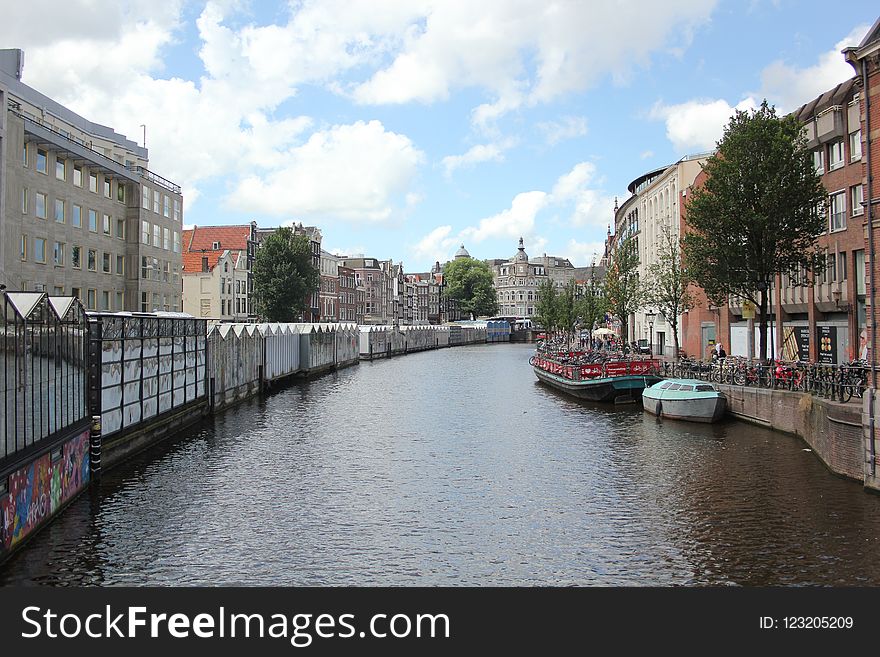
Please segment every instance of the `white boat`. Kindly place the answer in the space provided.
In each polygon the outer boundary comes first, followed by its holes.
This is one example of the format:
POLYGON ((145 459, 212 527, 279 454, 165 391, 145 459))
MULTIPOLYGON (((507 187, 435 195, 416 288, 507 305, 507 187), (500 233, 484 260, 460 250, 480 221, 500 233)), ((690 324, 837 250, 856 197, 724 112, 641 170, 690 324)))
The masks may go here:
POLYGON ((726 409, 726 396, 711 383, 692 379, 667 379, 644 389, 642 397, 644 411, 659 417, 708 423, 714 422, 722 418, 726 409))

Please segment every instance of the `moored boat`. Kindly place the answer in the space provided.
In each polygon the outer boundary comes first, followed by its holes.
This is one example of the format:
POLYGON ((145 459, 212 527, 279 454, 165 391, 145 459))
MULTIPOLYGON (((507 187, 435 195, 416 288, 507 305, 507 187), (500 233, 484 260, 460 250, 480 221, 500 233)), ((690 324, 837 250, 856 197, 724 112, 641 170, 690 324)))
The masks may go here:
POLYGON ((601 363, 578 364, 576 357, 566 355, 562 357, 539 354, 531 358, 530 362, 538 379, 543 383, 579 398, 591 401, 604 402, 639 401, 642 390, 661 380, 657 374, 659 370, 659 361, 651 359, 631 359, 601 363))
POLYGON ((644 389, 642 396, 644 411, 659 417, 708 423, 717 421, 723 417, 726 409, 726 396, 711 383, 692 379, 667 379, 644 389))

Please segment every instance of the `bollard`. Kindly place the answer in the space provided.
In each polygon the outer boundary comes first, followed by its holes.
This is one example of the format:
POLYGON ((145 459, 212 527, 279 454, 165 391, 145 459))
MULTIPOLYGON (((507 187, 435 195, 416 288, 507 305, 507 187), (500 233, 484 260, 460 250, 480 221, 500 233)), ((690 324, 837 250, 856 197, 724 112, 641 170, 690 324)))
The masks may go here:
POLYGON ((92 422, 90 432, 90 450, 89 454, 90 464, 90 471, 92 479, 99 479, 101 475, 102 427, 101 415, 96 415, 92 417, 92 422))

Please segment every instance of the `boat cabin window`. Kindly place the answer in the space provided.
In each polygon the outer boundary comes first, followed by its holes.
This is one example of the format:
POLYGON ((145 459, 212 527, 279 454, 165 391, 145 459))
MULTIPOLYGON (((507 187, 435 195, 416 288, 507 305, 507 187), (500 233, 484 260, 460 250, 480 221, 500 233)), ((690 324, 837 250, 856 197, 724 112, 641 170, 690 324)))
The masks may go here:
POLYGON ((673 390, 677 390, 681 388, 680 384, 671 384, 668 389, 672 391, 673 390))
POLYGON ((669 388, 672 384, 669 382, 664 382, 657 387, 660 389, 665 389, 669 388))
POLYGON ((679 389, 682 391, 692 391, 694 390, 694 386, 692 385, 681 385, 679 389))
POLYGON ((697 385, 696 387, 696 391, 705 392, 714 392, 715 390, 713 386, 705 384, 701 384, 703 385, 697 385))

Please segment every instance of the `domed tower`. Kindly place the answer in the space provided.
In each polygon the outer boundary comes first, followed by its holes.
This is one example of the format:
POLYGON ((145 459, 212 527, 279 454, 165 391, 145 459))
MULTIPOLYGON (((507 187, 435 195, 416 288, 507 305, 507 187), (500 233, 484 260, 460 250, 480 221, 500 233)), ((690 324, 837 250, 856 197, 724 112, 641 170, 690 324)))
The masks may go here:
POLYGON ((463 244, 462 244, 455 254, 453 259, 467 258, 471 257, 469 253, 465 248, 463 244))

